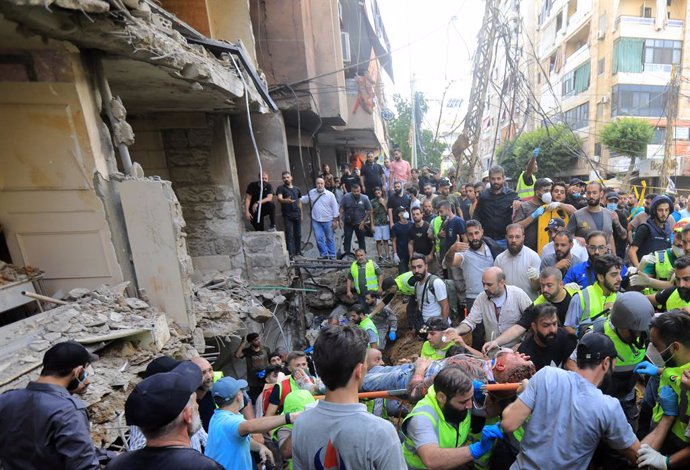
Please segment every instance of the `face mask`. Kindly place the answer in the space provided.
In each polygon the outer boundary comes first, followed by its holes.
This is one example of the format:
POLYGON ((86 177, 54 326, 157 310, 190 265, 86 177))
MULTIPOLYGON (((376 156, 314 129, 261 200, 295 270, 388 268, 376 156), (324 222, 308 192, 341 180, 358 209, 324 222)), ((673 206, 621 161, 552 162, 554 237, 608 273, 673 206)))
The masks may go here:
POLYGON ((582 193, 576 192, 572 194, 573 197, 578 198, 582 195, 580 194, 582 193))
POLYGON ((607 209, 609 209, 611 211, 615 211, 617 208, 617 204, 615 203, 610 203, 608 204, 607 205, 607 209))
POLYGON ((684 249, 682 247, 674 246, 672 248, 672 253, 677 257, 681 257, 685 255, 684 249))
POLYGON ((660 356, 661 356, 664 362, 664 365, 668 365, 672 367, 675 366, 674 360, 673 355, 674 357, 674 353, 672 353, 668 354, 668 352, 671 348, 673 344, 672 342, 667 348, 660 352, 660 356))
POLYGON ((403 214, 404 219, 409 219, 410 217, 409 213, 405 212, 403 214))
POLYGON ((78 389, 84 382, 88 377, 88 373, 86 369, 84 369, 82 373, 81 377, 77 377, 70 381, 70 382, 66 387, 69 392, 72 392, 78 389))
POLYGON ((549 192, 545 193, 541 196, 541 201, 545 204, 550 204, 552 201, 552 194, 549 192))

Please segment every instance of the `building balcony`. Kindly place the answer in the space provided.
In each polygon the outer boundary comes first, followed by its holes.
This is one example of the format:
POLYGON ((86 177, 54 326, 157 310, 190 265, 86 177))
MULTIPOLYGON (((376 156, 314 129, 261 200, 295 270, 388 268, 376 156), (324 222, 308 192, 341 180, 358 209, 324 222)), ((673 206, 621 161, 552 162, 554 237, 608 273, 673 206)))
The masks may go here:
POLYGON ((669 19, 663 29, 657 31, 654 25, 655 18, 631 16, 619 16, 616 20, 614 28, 616 37, 635 37, 656 39, 683 40, 684 26, 684 21, 680 19, 669 19))

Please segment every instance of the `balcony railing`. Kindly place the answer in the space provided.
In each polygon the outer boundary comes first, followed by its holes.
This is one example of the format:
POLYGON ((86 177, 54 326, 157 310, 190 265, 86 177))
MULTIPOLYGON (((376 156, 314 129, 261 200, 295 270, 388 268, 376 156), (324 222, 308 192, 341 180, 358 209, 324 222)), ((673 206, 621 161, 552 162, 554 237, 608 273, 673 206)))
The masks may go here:
MULTIPOLYGON (((619 16, 616 20, 616 30, 621 24, 640 25, 645 25, 654 26, 655 18, 642 17, 632 16, 619 16)), ((682 28, 684 25, 684 21, 677 19, 667 19, 666 26, 670 28, 682 28)))

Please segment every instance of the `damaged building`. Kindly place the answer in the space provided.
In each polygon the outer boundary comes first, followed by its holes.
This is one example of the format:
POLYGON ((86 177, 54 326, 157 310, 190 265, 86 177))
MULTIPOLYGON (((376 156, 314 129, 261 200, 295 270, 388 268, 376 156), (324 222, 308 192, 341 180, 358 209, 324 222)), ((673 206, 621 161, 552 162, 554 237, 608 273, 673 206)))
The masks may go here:
MULTIPOLYGON (((57 342, 75 338, 104 356, 87 401, 93 416, 96 443, 108 446, 122 437, 122 401, 150 360, 161 352, 181 357, 204 353, 212 360, 223 349, 235 350, 246 333, 260 331, 268 346, 306 346, 305 332, 314 315, 305 314, 305 296, 288 289, 295 280, 282 232, 252 232, 242 218, 244 189, 264 169, 276 187, 282 171, 290 168, 302 189, 310 188, 323 162, 335 166, 368 149, 387 153, 382 85, 391 75, 389 48, 375 1, 276 2, 231 0, 0 0, 0 137, 5 146, 0 158, 0 313, 0 390, 22 386, 39 372, 42 353, 57 342)), ((335 305, 335 293, 312 288, 323 305, 335 305)), ((243 360, 227 365, 227 374, 244 375, 243 360)))

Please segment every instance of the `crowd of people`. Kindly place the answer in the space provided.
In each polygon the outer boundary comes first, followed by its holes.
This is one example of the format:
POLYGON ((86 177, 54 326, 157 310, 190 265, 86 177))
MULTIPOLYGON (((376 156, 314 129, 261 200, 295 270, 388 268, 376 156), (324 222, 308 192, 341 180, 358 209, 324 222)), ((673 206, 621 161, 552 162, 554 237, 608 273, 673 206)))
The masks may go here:
MULTIPOLYGON (((308 213, 321 258, 335 258, 334 229, 343 228, 345 253, 356 236, 359 247, 346 275, 345 296, 349 301, 346 315, 330 314, 309 351, 268 350, 257 332, 246 336, 234 356, 247 362, 247 377, 225 377, 202 357, 181 361, 165 356, 153 360, 123 406, 129 430, 128 451, 117 455, 96 448, 91 442, 85 406, 78 396, 87 389, 97 358, 75 342, 59 343, 46 352, 40 377, 25 388, 0 395, 0 460, 5 469, 57 468, 96 469, 105 461, 109 470, 155 468, 248 470, 254 468, 337 469, 561 469, 690 468, 690 215, 684 198, 669 194, 638 194, 607 188, 599 181, 561 181, 538 175, 537 151, 517 178, 515 191, 507 186, 503 167, 491 167, 486 181, 462 183, 432 174, 426 166, 417 173, 396 149, 393 160, 379 165, 371 152, 356 172, 345 166, 338 182, 327 168, 304 196, 286 171, 275 194, 284 216, 287 246, 292 256, 301 255, 300 221, 308 213), (398 340, 399 311, 402 305, 409 335, 424 340, 414 358, 387 366, 383 360, 385 346, 398 340), (374 236, 376 255, 367 253, 366 237, 374 236)), ((274 228, 273 192, 265 174, 261 183, 249 185, 244 216, 261 230, 265 213, 274 228)))

